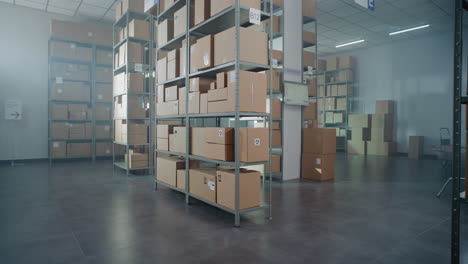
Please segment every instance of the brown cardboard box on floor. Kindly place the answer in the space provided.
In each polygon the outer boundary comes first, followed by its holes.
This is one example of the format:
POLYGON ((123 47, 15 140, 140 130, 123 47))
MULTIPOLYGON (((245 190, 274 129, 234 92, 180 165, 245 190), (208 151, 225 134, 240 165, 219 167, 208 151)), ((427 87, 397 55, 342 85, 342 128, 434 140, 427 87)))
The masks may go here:
POLYGON ((303 153, 322 154, 336 154, 336 133, 335 129, 319 128, 307 128, 303 130, 303 153))
MULTIPOLYGON (((226 9, 234 5, 235 4, 235 0, 211 0, 210 10, 210 15, 213 16, 226 9)), ((243 6, 260 10, 261 8, 261 1, 259 0, 240 0, 240 5, 243 6)))
POLYGON ((388 156, 395 154, 397 149, 396 150, 397 146, 395 142, 382 142, 368 141, 367 144, 367 155, 388 156))
POLYGON ((194 0, 194 25, 197 25, 204 21, 210 17, 210 0, 194 0))
POLYGON ((209 127, 205 128, 205 142, 209 143, 218 144, 229 145, 233 145, 234 143, 234 136, 235 132, 234 128, 216 127, 209 127))
POLYGON ((66 142, 64 141, 54 141, 50 143, 50 147, 51 157, 54 158, 66 158, 66 142))
MULTIPOLYGON (((239 48, 240 52, 239 56, 241 61, 246 62, 268 65, 268 50, 267 46, 268 40, 267 34, 262 32, 257 32, 251 29, 240 27, 240 46, 239 48)), ((219 33, 214 36, 214 66, 218 66, 224 64, 229 63, 234 61, 236 56, 235 47, 236 43, 235 38, 235 27, 231 28, 219 33)))
POLYGON ((171 101, 173 102, 158 103, 156 107, 157 107, 157 115, 161 116, 170 115, 178 115, 179 113, 179 102, 177 101, 171 101))
POLYGON ((177 170, 184 169, 185 169, 185 159, 183 159, 179 157, 158 157, 157 160, 156 176, 157 180, 163 182, 172 186, 178 186, 176 185, 177 175, 177 170))
POLYGON ((68 143, 67 146, 67 157, 72 158, 77 158, 90 157, 91 155, 91 144, 89 143, 68 143))
POLYGON ((240 138, 240 162, 260 162, 269 160, 269 128, 239 128, 240 138))
POLYGON ((349 114, 348 117, 348 126, 351 128, 360 128, 365 127, 369 128, 372 127, 372 120, 371 115, 367 114, 349 114))
POLYGON ((101 157, 105 157, 112 156, 112 143, 110 142, 96 142, 96 156, 101 157))
POLYGON ((377 100, 376 103, 376 114, 393 114, 394 112, 394 101, 390 100, 377 100))
MULTIPOLYGON (((265 74, 245 71, 240 71, 239 97, 240 111, 243 112, 250 112, 265 113, 266 107, 266 90, 267 82, 265 74)), ((212 102, 208 102, 208 113, 215 113, 234 112, 235 104, 235 84, 233 84, 235 79, 235 72, 228 72, 228 86, 227 91, 228 95, 227 100, 212 102)), ((207 91, 209 94, 221 89, 207 91)))
POLYGON ((157 32, 158 40, 158 46, 162 46, 164 45, 174 37, 174 20, 168 19, 163 20, 165 21, 160 22, 158 28, 157 32))
POLYGON ((352 140, 348 140, 347 143, 347 151, 349 154, 353 154, 366 155, 367 153, 367 141, 352 140))
POLYGON ((306 153, 302 153, 302 178, 307 179, 318 181, 322 181, 333 180, 335 177, 335 154, 321 155, 306 153))
POLYGON ((394 129, 393 128, 393 115, 391 114, 373 114, 372 116, 371 114, 372 122, 372 128, 386 128, 390 130, 394 129))
POLYGON ((68 105, 66 104, 51 104, 50 113, 52 120, 68 120, 68 105))
POLYGON ((418 160, 422 158, 424 154, 424 137, 422 136, 410 136, 409 139, 409 150, 408 155, 409 159, 414 159, 418 160))
POLYGON ((186 186, 186 180, 185 178, 186 174, 186 170, 184 169, 179 169, 178 171, 177 169, 176 180, 176 187, 181 190, 184 190, 185 192, 186 186))
POLYGON ((189 181, 190 193, 196 196, 212 202, 216 204, 216 170, 214 169, 202 168, 204 169, 190 169, 189 174, 189 181))
POLYGON ((351 131, 350 136, 351 134, 350 140, 357 141, 370 141, 371 139, 371 128, 359 127, 353 127, 352 129, 351 127, 351 131))
POLYGON ((95 128, 96 130, 96 138, 99 139, 108 139, 112 138, 111 127, 110 125, 102 125, 96 124, 95 128))
MULTIPOLYGON (((259 171, 242 170, 239 175, 239 209, 246 209, 260 206, 261 177, 259 171)), ((235 210, 235 179, 236 175, 234 170, 218 170, 216 174, 217 178, 216 189, 217 203, 225 207, 235 210)))

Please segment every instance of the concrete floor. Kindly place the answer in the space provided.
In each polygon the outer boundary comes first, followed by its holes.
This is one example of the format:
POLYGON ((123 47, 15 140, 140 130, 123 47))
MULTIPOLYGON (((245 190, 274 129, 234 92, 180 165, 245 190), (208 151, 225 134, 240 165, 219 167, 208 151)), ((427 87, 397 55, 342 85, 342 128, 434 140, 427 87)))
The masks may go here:
MULTIPOLYGON (((126 177, 117 170, 114 175, 110 162, 102 161, 93 166, 86 162, 59 163, 49 169, 47 162, 32 162, 20 167, 12 168, 4 164, 0 165, 0 263, 65 263, 69 264, 168 263, 364 263, 390 264, 423 263, 450 263, 450 188, 440 200, 434 196, 444 179, 439 164, 436 160, 410 161, 403 157, 388 158, 337 155, 337 180, 332 183, 320 183, 295 181, 274 185, 273 222, 265 221, 261 212, 252 213, 242 218, 242 228, 233 228, 233 216, 199 202, 186 206, 182 195, 162 187, 155 193, 151 177, 126 177)), ((462 249, 463 263, 468 263, 468 206, 462 205, 462 249)))

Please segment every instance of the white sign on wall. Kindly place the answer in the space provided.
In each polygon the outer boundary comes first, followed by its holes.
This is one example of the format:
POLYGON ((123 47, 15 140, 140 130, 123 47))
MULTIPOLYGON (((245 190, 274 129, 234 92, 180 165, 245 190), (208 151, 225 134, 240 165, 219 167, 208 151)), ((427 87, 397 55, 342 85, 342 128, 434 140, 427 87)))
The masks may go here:
POLYGON ((22 118, 22 101, 18 100, 12 100, 10 99, 5 101, 5 119, 8 120, 21 120, 22 118))

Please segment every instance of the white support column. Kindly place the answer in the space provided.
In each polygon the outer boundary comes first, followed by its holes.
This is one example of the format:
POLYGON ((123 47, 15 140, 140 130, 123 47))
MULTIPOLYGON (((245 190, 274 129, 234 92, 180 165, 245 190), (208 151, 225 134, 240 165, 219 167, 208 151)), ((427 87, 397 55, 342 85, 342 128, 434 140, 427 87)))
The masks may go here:
MULTIPOLYGON (((284 81, 302 82, 302 74, 303 66, 302 58, 303 54, 302 39, 302 1, 284 1, 284 44, 283 48, 284 56, 284 81)), ((302 134, 302 106, 284 105, 283 110, 283 180, 300 179, 302 134)))

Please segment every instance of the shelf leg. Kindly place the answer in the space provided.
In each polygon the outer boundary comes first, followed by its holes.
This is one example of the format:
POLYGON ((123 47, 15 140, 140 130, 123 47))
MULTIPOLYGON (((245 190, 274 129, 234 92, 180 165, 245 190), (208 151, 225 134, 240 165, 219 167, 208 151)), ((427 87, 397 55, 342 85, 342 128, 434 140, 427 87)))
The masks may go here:
POLYGON ((241 213, 237 212, 235 214, 235 222, 234 226, 236 227, 240 227, 240 214, 241 213))

